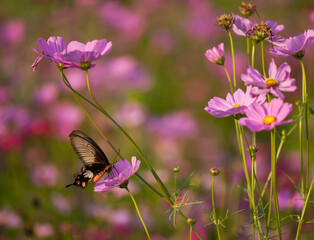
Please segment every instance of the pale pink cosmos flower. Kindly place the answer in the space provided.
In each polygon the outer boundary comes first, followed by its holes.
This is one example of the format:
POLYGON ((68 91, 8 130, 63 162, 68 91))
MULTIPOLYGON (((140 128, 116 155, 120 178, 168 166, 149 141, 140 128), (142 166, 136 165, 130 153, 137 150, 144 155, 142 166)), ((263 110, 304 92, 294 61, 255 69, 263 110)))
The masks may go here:
POLYGON ((290 77, 291 67, 287 63, 283 63, 278 69, 273 58, 269 65, 268 73, 269 77, 265 77, 255 69, 249 66, 246 74, 241 74, 241 78, 245 83, 245 85, 252 85, 258 87, 254 89, 253 94, 264 94, 269 93, 284 100, 284 96, 282 92, 294 92, 297 88, 295 84, 295 79, 290 77))
POLYGON ((72 66, 76 67, 81 68, 85 70, 96 65, 91 63, 105 55, 110 51, 112 47, 112 43, 107 41, 106 39, 102 39, 100 40, 94 40, 85 44, 77 41, 71 41, 66 47, 65 52, 61 56, 62 61, 69 63, 72 68, 72 66))
POLYGON ((284 44, 280 46, 275 46, 269 50, 269 53, 275 56, 283 56, 281 57, 293 56, 298 59, 302 59, 305 53, 305 49, 311 46, 314 42, 314 29, 310 29, 304 32, 304 33, 294 37, 291 37, 285 40, 284 44))
POLYGON ((210 61, 217 64, 218 65, 224 65, 224 59, 225 61, 224 52, 224 43, 221 43, 217 46, 219 47, 213 47, 212 49, 208 49, 205 53, 205 57, 210 61))
POLYGON ((58 171, 55 165, 51 164, 40 164, 34 168, 31 175, 31 179, 36 187, 50 187, 55 186, 57 182, 58 172, 58 171))
POLYGON ((256 132, 264 130, 272 130, 275 126, 282 125, 292 122, 292 119, 284 121, 285 118, 289 115, 292 110, 292 104, 284 103, 282 99, 275 98, 270 101, 263 104, 254 103, 247 108, 246 112, 246 117, 241 118, 239 121, 240 125, 248 127, 251 131, 256 132))
POLYGON ((244 114, 246 109, 252 104, 256 102, 260 104, 265 102, 266 98, 266 94, 262 94, 258 96, 253 96, 252 93, 252 87, 248 86, 245 93, 244 93, 242 89, 237 89, 234 93, 233 95, 229 93, 227 95, 226 100, 221 98, 217 97, 212 98, 208 103, 208 106, 205 107, 205 111, 214 116, 219 118, 240 114, 244 114))
POLYGON ((46 238, 51 237, 54 233, 54 229, 52 225, 53 224, 47 223, 35 223, 34 226, 34 232, 37 237, 42 238, 46 238))
POLYGON ((98 181, 94 187, 94 191, 97 192, 106 192, 127 182, 130 177, 136 173, 139 168, 141 161, 136 159, 137 158, 133 156, 131 160, 131 165, 129 161, 125 160, 121 160, 115 164, 112 170, 112 174, 110 174, 106 177, 105 177, 103 181, 98 181))
POLYGON ((3 208, 5 209, 0 209, 0 226, 1 228, 4 227, 15 229, 15 228, 19 228, 21 226, 22 220, 21 222, 21 217, 13 211, 11 210, 7 207, 3 208))

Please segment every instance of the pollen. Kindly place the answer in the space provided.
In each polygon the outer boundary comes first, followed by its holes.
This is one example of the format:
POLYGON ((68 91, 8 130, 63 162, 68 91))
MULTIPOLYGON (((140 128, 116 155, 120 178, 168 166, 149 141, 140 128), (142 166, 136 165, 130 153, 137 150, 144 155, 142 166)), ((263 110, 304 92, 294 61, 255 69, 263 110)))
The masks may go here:
POLYGON ((276 119, 274 116, 267 116, 263 119, 263 123, 267 125, 269 125, 277 120, 276 119))
POLYGON ((233 105, 233 108, 242 107, 242 105, 240 104, 237 104, 233 105))
POLYGON ((265 83, 270 87, 274 87, 278 85, 278 83, 275 79, 271 78, 266 78, 265 83))

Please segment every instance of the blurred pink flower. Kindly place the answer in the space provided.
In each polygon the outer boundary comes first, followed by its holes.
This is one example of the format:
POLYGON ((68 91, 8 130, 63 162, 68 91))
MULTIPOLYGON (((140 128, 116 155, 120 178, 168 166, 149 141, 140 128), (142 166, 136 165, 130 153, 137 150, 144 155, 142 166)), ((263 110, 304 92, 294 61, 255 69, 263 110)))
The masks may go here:
POLYGON ((9 105, 4 106, 0 106, 0 150, 8 151, 11 150, 18 149, 22 144, 26 135, 31 119, 30 113, 24 108, 19 106, 9 105))
POLYGON ((52 225, 53 224, 47 223, 35 223, 34 226, 34 232, 37 237, 41 238, 45 238, 52 237, 54 233, 54 229, 52 225))
POLYGON ((176 46, 175 40, 171 33, 168 29, 158 29, 152 34, 151 39, 152 48, 155 49, 157 49, 158 53, 167 54, 171 52, 176 46))
POLYGON ((54 101, 55 101, 58 96, 58 88, 56 84, 54 83, 47 83, 38 88, 34 94, 34 99, 37 104, 44 105, 52 103, 54 101))
POLYGON ((18 215, 13 211, 6 207, 4 209, 0 209, 0 228, 5 227, 14 229, 15 228, 19 228, 21 225, 21 217, 18 215))
POLYGON ((0 43, 4 45, 12 44, 13 45, 17 45, 21 43, 25 40, 25 24, 23 20, 21 19, 15 19, 5 23, 1 26, 0 27, 0 43))
POLYGON ((314 10, 312 10, 309 15, 310 22, 311 21, 314 25, 314 10))
POLYGON ((72 206, 70 202, 66 197, 59 193, 53 193, 51 196, 51 200, 54 206, 59 212, 63 214, 67 214, 71 212, 72 206))
POLYGON ((281 191, 278 194, 278 198, 280 210, 288 210, 295 209, 293 210, 299 211, 302 209, 303 205, 303 201, 301 198, 300 194, 297 192, 293 194, 292 194, 290 190, 286 189, 281 191))
POLYGON ((138 63, 133 57, 126 55, 117 57, 108 61, 98 68, 91 69, 90 73, 90 77, 92 84, 98 85, 99 83, 104 84, 106 91, 118 91, 134 89, 137 90, 146 91, 150 89, 152 84, 152 79, 143 66, 138 63))
POLYGON ((84 116, 80 108, 73 104, 68 102, 59 102, 53 106, 50 112, 50 117, 52 124, 52 126, 55 130, 56 134, 60 137, 64 139, 68 139, 69 133, 71 133, 73 129, 76 129, 80 125, 84 118, 84 116))
POLYGON ((194 118, 188 113, 182 111, 178 111, 176 112, 172 112, 160 117, 151 117, 148 121, 148 122, 147 126, 149 131, 160 134, 164 136, 177 138, 186 137, 190 137, 194 136, 198 133, 198 129, 194 118))
POLYGON ((99 12, 100 17, 104 20, 106 25, 118 30, 118 32, 127 37, 127 41, 135 40, 142 35, 146 27, 145 22, 141 15, 133 9, 124 7, 123 5, 116 1, 108 1, 100 7, 99 12))
POLYGON ((2 104, 8 101, 10 95, 9 92, 10 91, 9 87, 0 87, 0 104, 2 104))
POLYGON ((55 186, 57 182, 58 172, 56 166, 52 164, 40 164, 36 166, 35 166, 32 171, 31 174, 31 179, 36 187, 50 187, 55 186))
POLYGON ((117 110, 115 114, 115 119, 122 125, 127 127, 132 128, 136 127, 142 124, 146 119, 146 113, 145 113, 143 105, 137 102, 133 101, 134 102, 128 102, 124 104, 121 108, 117 110))
MULTIPOLYGON (((86 78, 86 73, 77 68, 69 68, 64 71, 66 76, 72 87, 74 89, 77 91, 81 90, 87 87, 86 78)), ((72 91, 64 84, 62 84, 62 88, 67 91, 72 93, 72 91)), ((93 70, 94 72, 94 69, 90 69, 92 70, 89 70, 89 75, 93 70)), ((94 79, 91 78, 92 83, 94 83, 94 79)))

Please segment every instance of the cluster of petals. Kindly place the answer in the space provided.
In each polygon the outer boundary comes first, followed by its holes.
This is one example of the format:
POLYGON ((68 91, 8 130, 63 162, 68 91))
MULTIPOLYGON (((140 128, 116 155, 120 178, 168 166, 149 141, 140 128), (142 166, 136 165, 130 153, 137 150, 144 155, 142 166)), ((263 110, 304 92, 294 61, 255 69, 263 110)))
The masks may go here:
POLYGON ((263 104, 254 103, 248 106, 246 113, 246 117, 244 117, 239 120, 239 124, 248 127, 251 131, 255 132, 265 130, 272 130, 276 126, 286 124, 292 122, 292 119, 284 121, 285 118, 289 115, 292 110, 292 104, 284 103, 282 99, 275 98, 270 101, 263 104))
POLYGON ((32 49, 39 54, 32 66, 34 71, 39 63, 43 58, 61 64, 62 67, 66 68, 66 67, 89 68, 95 65, 90 63, 100 58, 106 54, 110 51, 112 47, 112 43, 107 41, 106 39, 94 40, 85 44, 75 41, 73 41, 66 45, 62 37, 49 37, 47 41, 44 39, 40 38, 37 40, 39 49, 32 49))
POLYGON ((213 47, 212 49, 208 49, 205 53, 205 57, 211 62, 215 63, 219 65, 223 65, 224 63, 225 58, 224 57, 224 43, 221 43, 217 46, 219 47, 213 47))
POLYGON ((314 29, 310 29, 304 32, 304 33, 294 37, 291 37, 285 40, 284 44, 280 46, 275 46, 269 50, 269 53, 275 56, 280 56, 285 57, 290 56, 294 56, 298 58, 302 58, 304 56, 304 52, 306 48, 310 47, 314 42, 314 29))
POLYGON ((98 181, 94 187, 94 191, 97 192, 106 192, 114 188, 119 186, 124 183, 128 181, 128 180, 132 175, 136 173, 139 168, 141 161, 136 159, 137 158, 133 156, 131 160, 131 165, 130 162, 126 160, 122 160, 116 163, 113 168, 112 173, 105 177, 103 181, 98 181))
POLYGON ((248 86, 246 92, 245 92, 241 89, 237 89, 234 93, 233 95, 229 93, 227 94, 226 99, 227 100, 217 97, 212 98, 208 103, 208 106, 205 107, 205 111, 214 116, 219 118, 240 114, 244 114, 249 106, 254 103, 261 104, 265 102, 266 98, 266 94, 261 94, 258 96, 253 96, 252 93, 253 90, 251 86, 248 86))
MULTIPOLYGON (((253 29, 258 23, 250 20, 251 19, 245 18, 237 15, 236 14, 234 23, 232 26, 232 30, 233 30, 235 34, 246 37, 251 35, 249 34, 252 33, 253 29)), ((281 31, 285 29, 284 25, 278 25, 276 21, 270 20, 264 20, 266 21, 261 22, 266 24, 271 28, 273 36, 270 36, 265 39, 275 45, 282 45, 285 39, 282 36, 278 35, 274 35, 281 31)))
POLYGON ((267 78, 258 71, 249 66, 246 74, 241 74, 241 78, 245 83, 245 85, 252 85, 258 87, 253 89, 253 94, 264 94, 269 93, 284 100, 284 94, 280 91, 287 92, 292 92, 296 90, 295 79, 290 77, 291 68, 287 63, 283 63, 278 69, 273 59, 272 59, 269 66, 268 73, 269 77, 267 78))

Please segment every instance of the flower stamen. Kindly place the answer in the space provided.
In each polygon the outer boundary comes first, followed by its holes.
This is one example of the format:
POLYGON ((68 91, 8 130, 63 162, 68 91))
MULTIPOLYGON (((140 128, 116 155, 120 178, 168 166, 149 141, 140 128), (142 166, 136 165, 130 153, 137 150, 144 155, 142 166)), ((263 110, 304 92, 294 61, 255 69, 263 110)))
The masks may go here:
POLYGON ((267 116, 263 119, 263 123, 267 125, 269 125, 276 121, 276 118, 273 116, 267 116))
POLYGON ((240 104, 237 104, 233 105, 233 108, 242 107, 242 105, 240 104))
POLYGON ((278 82, 273 78, 266 78, 265 83, 270 87, 276 87, 278 84, 278 82))

